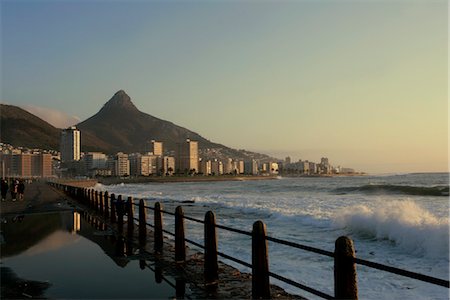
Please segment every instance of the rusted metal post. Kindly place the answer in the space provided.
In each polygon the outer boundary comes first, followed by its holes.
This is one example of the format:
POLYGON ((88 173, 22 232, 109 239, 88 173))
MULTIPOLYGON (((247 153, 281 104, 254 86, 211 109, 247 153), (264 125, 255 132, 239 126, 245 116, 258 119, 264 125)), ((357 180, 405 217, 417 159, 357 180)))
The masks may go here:
POLYGON ((163 251, 163 227, 162 214, 161 210, 162 210, 161 206, 159 202, 156 202, 154 208, 154 227, 154 251, 161 254, 163 251))
POLYGON ((132 197, 128 197, 127 204, 127 230, 128 236, 133 236, 134 228, 134 210, 133 199, 132 197))
POLYGON ((90 189, 88 189, 87 194, 87 202, 88 206, 91 206, 91 204, 92 194, 91 196, 92 190, 90 189))
POLYGON ((104 194, 104 203, 105 207, 104 208, 104 212, 105 218, 108 218, 109 216, 109 195, 107 191, 105 191, 104 194))
POLYGON ((110 219, 112 223, 115 223, 117 221, 116 216, 116 205, 117 203, 115 198, 115 194, 111 194, 110 205, 111 203, 111 210, 110 219))
POLYGON ((208 211, 205 215, 204 222, 204 244, 205 248, 204 267, 204 271, 205 283, 208 285, 213 284, 217 284, 218 280, 218 266, 217 247, 216 224, 216 220, 215 215, 212 211, 208 211))
POLYGON ((268 260, 268 246, 266 238, 267 235, 266 230, 266 225, 261 221, 257 221, 253 224, 252 239, 252 299, 270 299, 269 267, 268 260))
POLYGON ((180 263, 185 262, 186 253, 185 244, 184 220, 184 214, 183 209, 181 206, 177 206, 175 212, 175 262, 180 263))
POLYGON ((94 194, 94 207, 95 211, 98 211, 98 191, 95 191, 94 194))
POLYGON ((143 199, 140 199, 139 204, 139 241, 141 245, 145 245, 147 236, 147 226, 146 221, 147 217, 146 213, 145 202, 143 199))
POLYGON ((119 195, 117 198, 116 206, 117 212, 117 220, 119 233, 122 233, 123 231, 123 217, 124 211, 123 206, 122 195, 119 195))
POLYGON ((99 209, 100 213, 103 213, 104 211, 104 200, 103 193, 101 190, 98 194, 99 209))
POLYGON ((334 274, 335 298, 338 299, 358 299, 357 277, 356 268, 356 264, 354 263, 355 253, 353 242, 351 239, 345 236, 341 236, 336 240, 335 245, 334 274))

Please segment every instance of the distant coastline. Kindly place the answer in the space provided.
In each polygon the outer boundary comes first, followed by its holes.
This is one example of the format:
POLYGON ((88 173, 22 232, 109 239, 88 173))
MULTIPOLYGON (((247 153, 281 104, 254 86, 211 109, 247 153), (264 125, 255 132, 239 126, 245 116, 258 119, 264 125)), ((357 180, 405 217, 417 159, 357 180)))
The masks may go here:
POLYGON ((72 179, 58 180, 61 182, 72 185, 82 187, 91 187, 98 183, 106 185, 111 185, 124 183, 125 184, 154 183, 169 183, 192 182, 211 182, 234 181, 245 181, 268 180, 272 180, 282 178, 321 178, 344 177, 366 176, 366 173, 352 173, 350 174, 294 174, 272 175, 247 176, 245 175, 237 176, 233 175, 211 176, 177 176, 155 177, 147 177, 143 176, 141 177, 101 177, 94 179, 72 179))
POLYGON ((234 176, 232 175, 228 176, 178 176, 156 177, 111 177, 97 178, 98 183, 106 185, 125 183, 133 184, 138 183, 166 183, 189 182, 207 182, 230 181, 243 181, 264 180, 268 180, 277 179, 277 176, 234 176))

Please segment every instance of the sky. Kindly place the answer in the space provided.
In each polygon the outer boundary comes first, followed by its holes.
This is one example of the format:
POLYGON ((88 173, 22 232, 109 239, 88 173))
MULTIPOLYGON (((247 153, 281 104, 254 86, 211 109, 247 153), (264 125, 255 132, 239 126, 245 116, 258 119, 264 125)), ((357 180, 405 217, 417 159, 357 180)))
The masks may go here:
POLYGON ((277 157, 318 161, 325 155, 331 163, 370 173, 448 172, 448 1, 419 0, 305 1, 110 1, 106 0, 80 1, 1 0, 1 102, 20 106, 47 116, 48 121, 61 127, 80 120, 84 120, 96 113, 118 90, 123 89, 141 111, 190 129, 211 140, 234 148, 256 151, 277 157))

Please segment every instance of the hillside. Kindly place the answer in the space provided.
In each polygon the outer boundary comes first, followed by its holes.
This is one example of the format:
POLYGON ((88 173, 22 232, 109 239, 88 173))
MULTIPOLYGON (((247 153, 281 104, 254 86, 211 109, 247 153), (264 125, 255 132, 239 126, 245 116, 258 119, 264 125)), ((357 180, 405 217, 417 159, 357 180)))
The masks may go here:
MULTIPOLYGON (((236 150, 211 141, 192 131, 168 121, 163 120, 138 110, 124 91, 120 90, 108 101, 104 105, 96 114, 77 125, 81 133, 81 148, 82 152, 93 151, 99 151, 109 154, 114 154, 120 151, 127 153, 144 152, 146 142, 152 139, 164 142, 164 151, 175 151, 177 143, 184 141, 188 138, 199 142, 199 156, 209 159, 216 158, 220 159, 231 158, 247 159, 252 158, 262 161, 274 160, 267 155, 241 150, 236 150)), ((0 141, 8 144, 30 148, 37 148, 59 150, 60 129, 56 128, 32 114, 16 106, 2 104, 0 113, 1 119, 1 128, 0 141)))
POLYGON ((54 127, 45 121, 30 113, 18 107, 4 104, 0 104, 0 142, 7 143, 16 146, 20 146, 30 148, 50 149, 59 149, 59 144, 60 130, 54 127))
POLYGON ((96 148, 108 153, 114 153, 120 151, 130 153, 144 151, 146 141, 153 139, 164 142, 164 150, 176 150, 176 144, 183 141, 188 138, 199 142, 200 154, 206 157, 215 157, 219 158, 232 157, 245 159, 250 157, 257 156, 260 158, 268 158, 267 156, 254 153, 254 156, 250 153, 232 149, 218 143, 214 143, 194 132, 168 121, 163 120, 138 110, 132 102, 130 97, 121 89, 93 116, 77 125, 84 136, 82 143, 83 149, 91 149, 96 148))

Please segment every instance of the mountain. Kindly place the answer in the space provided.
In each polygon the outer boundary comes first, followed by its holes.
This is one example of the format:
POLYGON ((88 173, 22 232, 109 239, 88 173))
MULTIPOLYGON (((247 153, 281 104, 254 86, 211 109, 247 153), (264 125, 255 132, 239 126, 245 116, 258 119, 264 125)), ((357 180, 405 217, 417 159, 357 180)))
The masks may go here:
MULTIPOLYGON (((81 151, 99 151, 109 154, 114 154, 120 151, 127 153, 144 152, 146 142, 152 139, 163 142, 165 151, 176 151, 176 144, 184 141, 188 138, 199 142, 199 155, 204 158, 211 159, 215 158, 220 159, 231 158, 248 159, 253 158, 261 161, 276 160, 266 155, 243 150, 236 150, 217 143, 212 142, 196 133, 171 122, 160 119, 138 110, 124 90, 120 90, 93 116, 77 125, 81 132, 81 151)), ((58 150, 61 130, 32 114, 16 106, 1 104, 0 111, 0 141, 15 146, 53 150, 58 150)))
POLYGON ((30 148, 51 149, 59 149, 59 144, 60 130, 54 127, 45 121, 26 111, 16 106, 0 104, 0 141, 3 143, 30 148))
POLYGON ((201 156, 211 158, 215 156, 219 158, 231 157, 244 159, 254 157, 261 159, 268 158, 268 156, 250 152, 246 152, 232 149, 218 143, 214 143, 194 132, 179 126, 171 122, 160 119, 138 110, 129 97, 123 90, 119 90, 95 115, 77 125, 81 132, 82 138, 82 147, 83 151, 90 150, 102 151, 108 153, 114 153, 121 151, 128 153, 137 152, 142 152, 145 148, 145 143, 152 139, 163 142, 165 150, 175 150, 177 143, 182 142, 188 138, 199 142, 199 147, 201 156))

